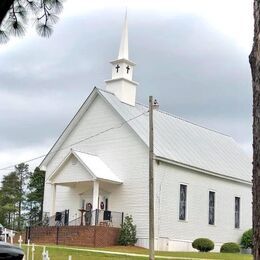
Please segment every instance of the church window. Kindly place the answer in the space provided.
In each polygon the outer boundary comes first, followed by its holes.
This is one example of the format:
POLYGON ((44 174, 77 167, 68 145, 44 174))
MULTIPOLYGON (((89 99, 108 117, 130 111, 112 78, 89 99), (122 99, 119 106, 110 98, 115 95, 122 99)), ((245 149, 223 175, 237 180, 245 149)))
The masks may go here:
POLYGON ((215 224, 215 192, 211 191, 209 191, 209 215, 208 224, 213 225, 215 224))
POLYGON ((240 199, 239 197, 235 197, 235 228, 240 228, 240 199))
POLYGON ((120 66, 117 64, 117 66, 115 67, 116 69, 117 74, 119 71, 120 66))
POLYGON ((83 208, 84 210, 85 206, 85 200, 83 198, 81 201, 81 206, 80 204, 81 208, 83 208))
POLYGON ((128 74, 130 69, 129 65, 127 65, 126 70, 127 70, 127 74, 128 74))
POLYGON ((186 220, 186 212, 187 196, 187 185, 181 184, 180 187, 180 192, 179 209, 179 220, 186 220))

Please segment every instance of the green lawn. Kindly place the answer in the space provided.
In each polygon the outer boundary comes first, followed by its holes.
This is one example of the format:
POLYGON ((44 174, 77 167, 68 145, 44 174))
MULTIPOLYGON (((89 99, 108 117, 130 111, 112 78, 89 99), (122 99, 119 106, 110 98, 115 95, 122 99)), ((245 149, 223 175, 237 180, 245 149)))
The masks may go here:
MULTIPOLYGON (((103 259, 120 259, 118 260, 125 259, 147 259, 147 257, 128 256, 122 255, 116 255, 112 254, 81 251, 77 250, 78 247, 73 247, 69 246, 67 249, 62 246, 54 246, 50 245, 45 248, 49 251, 50 260, 67 260, 69 255, 71 255, 73 260, 83 260, 88 259, 86 260, 103 259)), ((156 255, 165 256, 170 256, 176 259, 184 259, 185 257, 188 259, 194 258, 203 259, 212 259, 235 260, 253 260, 252 256, 248 255, 236 254, 211 253, 184 252, 156 252, 156 255)), ((89 249, 107 251, 120 252, 125 253, 148 254, 148 250, 142 248, 134 247, 124 247, 116 246, 118 247, 96 248, 80 248, 83 249, 89 249)), ((37 245, 35 253, 35 260, 40 260, 43 248, 37 245)), ((23 247, 26 254, 26 246, 23 247)), ((155 259, 165 259, 159 257, 155 259)))
MULTIPOLYGON (((117 259, 121 260, 126 259, 134 259, 133 257, 123 256, 114 255, 108 254, 104 254, 89 252, 84 252, 75 250, 60 248, 46 247, 46 250, 48 250, 50 259, 53 260, 68 260, 68 256, 70 255, 72 256, 72 260, 85 260, 108 259, 117 259)), ((36 247, 34 260, 38 260, 42 259, 42 254, 43 248, 41 247, 36 247)), ((25 245, 23 248, 25 253, 27 252, 26 247, 25 245)), ((137 259, 146 259, 148 258, 143 258, 141 257, 137 259)), ((30 255, 31 257, 31 253, 30 251, 30 255)))

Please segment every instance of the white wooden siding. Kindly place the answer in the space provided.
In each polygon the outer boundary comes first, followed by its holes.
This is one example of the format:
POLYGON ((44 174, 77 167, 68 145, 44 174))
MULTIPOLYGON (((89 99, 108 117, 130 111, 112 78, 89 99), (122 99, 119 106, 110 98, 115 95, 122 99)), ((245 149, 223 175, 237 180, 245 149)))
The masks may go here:
MULTIPOLYGON (((162 248, 175 249, 176 246, 185 244, 186 248, 190 249, 190 241, 198 237, 207 237, 218 243, 233 241, 237 242, 244 230, 251 227, 251 186, 219 178, 161 162, 159 165, 155 163, 155 202, 156 214, 155 218, 156 224, 155 230, 156 241, 162 248), (179 186, 182 183, 188 184, 187 209, 188 216, 187 221, 179 221, 179 186), (216 225, 212 226, 208 225, 208 190, 214 190, 216 194, 216 202, 215 215, 216 225), (241 199, 241 218, 240 229, 234 229, 234 197, 238 195, 241 199)), ((98 155, 124 183, 120 185, 107 183, 101 183, 102 194, 109 194, 109 210, 118 211, 133 215, 134 221, 137 226, 137 234, 139 238, 139 245, 148 246, 148 150, 146 146, 131 128, 127 124, 122 127, 107 132, 73 146, 74 149, 84 152, 98 155)), ((122 122, 121 118, 106 101, 98 95, 61 147, 66 147, 70 144, 94 135, 109 128, 119 126, 122 122)), ((71 218, 76 215, 82 198, 91 199, 92 189, 92 182, 74 184, 81 180, 76 171, 81 172, 79 162, 73 169, 73 179, 75 183, 68 186, 57 186, 56 205, 56 211, 71 209, 71 218)), ((70 147, 56 153, 47 166, 46 178, 52 173, 67 155, 70 147)), ((51 211, 51 191, 50 184, 45 184, 44 211, 51 211)))
MULTIPOLYGON (((95 154, 99 156, 109 167, 124 183, 120 185, 113 185, 113 190, 110 195, 109 205, 111 210, 118 211, 133 215, 134 221, 137 226, 137 231, 140 236, 147 236, 148 232, 148 174, 148 149, 128 125, 124 125, 123 127, 109 131, 103 134, 73 146, 73 148, 79 151, 95 154)), ((97 97, 63 144, 62 147, 65 147, 72 143, 76 142, 106 129, 119 126, 123 121, 114 110, 101 98, 98 95, 97 97)), ((76 195, 74 190, 69 188, 57 187, 57 201, 56 209, 69 208, 73 204, 79 206, 80 202, 80 197, 76 195)), ((69 148, 58 152, 49 163, 47 166, 46 177, 48 177, 62 161, 69 151, 69 148)), ((44 211, 50 212, 51 207, 51 194, 49 184, 45 186, 44 206, 44 211)), ((75 171, 74 176, 77 182, 77 174, 75 171)))
POLYGON ((89 181, 93 180, 93 177, 78 160, 74 155, 71 155, 64 163, 61 168, 59 168, 57 172, 51 178, 52 182, 57 183, 70 183, 84 181, 89 181))
POLYGON ((160 164, 155 166, 156 190, 155 194, 156 198, 156 236, 164 238, 166 237, 170 240, 191 241, 199 237, 206 237, 211 239, 215 242, 239 242, 242 234, 245 230, 251 227, 251 186, 231 181, 208 175, 202 174, 176 166, 160 162, 160 164), (187 208, 188 216, 187 221, 179 221, 179 190, 182 183, 188 184, 187 195, 187 208), (209 199, 209 190, 215 191, 215 225, 208 225, 209 199), (239 196, 241 199, 240 229, 235 229, 235 219, 234 202, 235 196, 239 196))

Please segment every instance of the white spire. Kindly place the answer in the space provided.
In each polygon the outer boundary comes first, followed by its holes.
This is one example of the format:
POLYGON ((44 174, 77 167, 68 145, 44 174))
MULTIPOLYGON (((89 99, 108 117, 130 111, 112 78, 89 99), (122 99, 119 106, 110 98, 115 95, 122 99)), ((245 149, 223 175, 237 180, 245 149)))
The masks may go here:
POLYGON ((122 34, 120 46, 119 52, 118 59, 128 59, 128 33, 127 16, 127 11, 126 9, 125 18, 122 34))
POLYGON ((135 63, 129 60, 128 53, 128 38, 127 15, 127 10, 125 14, 125 19, 123 28, 122 35, 119 52, 118 59, 111 62, 112 66, 112 79, 106 81, 106 89, 110 92, 114 93, 117 98, 122 102, 126 103, 130 105, 135 106, 136 92, 136 88, 138 85, 138 83, 132 80, 135 63))

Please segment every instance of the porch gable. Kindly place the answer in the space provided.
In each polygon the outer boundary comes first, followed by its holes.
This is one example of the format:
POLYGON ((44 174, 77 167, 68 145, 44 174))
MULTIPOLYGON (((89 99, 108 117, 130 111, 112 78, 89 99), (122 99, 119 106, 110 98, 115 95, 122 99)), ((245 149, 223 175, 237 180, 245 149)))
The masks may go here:
POLYGON ((98 156, 93 155, 77 151, 71 149, 70 153, 67 155, 61 163, 54 171, 50 176, 47 181, 53 184, 71 183, 101 180, 113 183, 121 184, 122 182, 109 168, 98 156))
POLYGON ((75 156, 71 153, 58 167, 51 176, 50 175, 49 181, 54 184, 61 184, 78 182, 93 181, 94 178, 78 160, 75 156))

